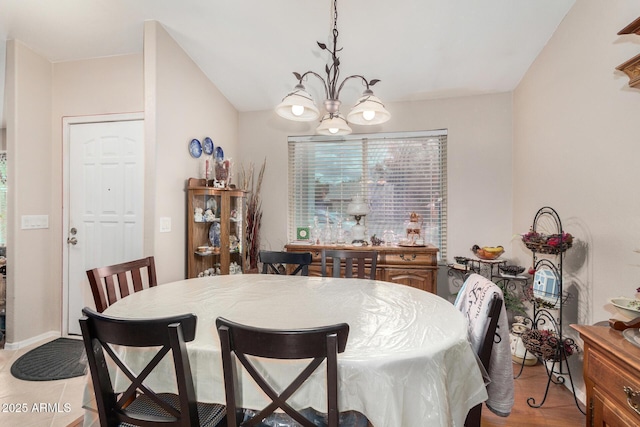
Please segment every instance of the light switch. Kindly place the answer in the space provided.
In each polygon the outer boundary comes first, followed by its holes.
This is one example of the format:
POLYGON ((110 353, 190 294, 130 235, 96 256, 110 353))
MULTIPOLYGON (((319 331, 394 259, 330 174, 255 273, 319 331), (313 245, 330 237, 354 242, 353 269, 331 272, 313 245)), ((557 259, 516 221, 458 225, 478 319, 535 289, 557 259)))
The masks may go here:
POLYGON ((49 228, 48 221, 48 215, 21 215, 21 229, 44 229, 49 228))
POLYGON ((170 232, 171 230, 171 218, 169 217, 161 217, 160 220, 160 232, 170 232))

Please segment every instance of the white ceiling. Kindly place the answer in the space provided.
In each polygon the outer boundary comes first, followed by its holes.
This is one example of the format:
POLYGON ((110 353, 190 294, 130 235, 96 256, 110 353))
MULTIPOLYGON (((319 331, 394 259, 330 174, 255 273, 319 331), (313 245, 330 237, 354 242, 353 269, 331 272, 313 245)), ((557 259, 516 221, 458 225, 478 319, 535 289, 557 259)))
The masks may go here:
MULTIPOLYGON (((304 72, 310 70, 322 74, 329 57, 316 46, 316 41, 328 42, 333 21, 330 0, 0 0, 0 39, 17 39, 53 62, 65 61, 141 52, 143 43, 143 21, 158 20, 240 112, 273 108, 296 83, 292 71, 304 72)), ((338 23, 341 66, 341 75, 362 74, 368 79, 380 79, 374 90, 383 101, 401 101, 507 91, 514 89, 576 0, 340 0, 338 7, 338 23)), ((341 98, 350 105, 364 88, 354 79, 346 85, 341 98)), ((305 86, 317 98, 324 98, 320 83, 311 79, 305 86)), ((0 83, 4 80, 4 66, 0 72, 0 83)))

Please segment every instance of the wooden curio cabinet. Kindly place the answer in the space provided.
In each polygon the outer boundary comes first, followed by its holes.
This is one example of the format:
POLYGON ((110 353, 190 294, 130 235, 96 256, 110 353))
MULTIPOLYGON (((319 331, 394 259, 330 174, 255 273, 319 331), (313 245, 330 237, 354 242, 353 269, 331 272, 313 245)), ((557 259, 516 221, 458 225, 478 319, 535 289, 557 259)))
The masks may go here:
POLYGON ((191 278, 219 274, 223 275, 243 272, 244 217, 244 208, 245 192, 237 189, 220 189, 205 185, 205 179, 190 178, 187 183, 187 278, 191 278))

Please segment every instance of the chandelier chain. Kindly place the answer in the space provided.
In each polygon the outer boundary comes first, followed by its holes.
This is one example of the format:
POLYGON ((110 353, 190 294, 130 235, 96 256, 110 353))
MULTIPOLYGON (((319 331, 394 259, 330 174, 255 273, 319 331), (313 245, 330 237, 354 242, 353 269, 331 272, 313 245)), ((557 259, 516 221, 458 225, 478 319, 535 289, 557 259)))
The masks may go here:
POLYGON ((324 71, 325 77, 311 70, 302 73, 292 72, 298 81, 294 91, 285 97, 276 110, 279 115, 290 120, 303 121, 315 120, 318 116, 322 117, 317 132, 322 134, 333 135, 337 134, 342 135, 352 133, 347 121, 340 111, 341 103, 339 96, 346 82, 353 79, 358 79, 366 88, 362 96, 351 110, 347 116, 353 123, 366 125, 379 124, 387 121, 390 116, 378 98, 374 96, 371 87, 380 81, 376 79, 368 80, 362 75, 358 74, 349 75, 340 82, 340 59, 338 55, 344 49, 338 46, 338 17, 337 0, 333 0, 333 27, 327 44, 317 40, 317 46, 328 53, 332 58, 325 64, 324 71), (325 91, 324 112, 321 116, 314 103, 313 98, 306 90, 303 83, 309 75, 313 75, 322 82, 325 91))

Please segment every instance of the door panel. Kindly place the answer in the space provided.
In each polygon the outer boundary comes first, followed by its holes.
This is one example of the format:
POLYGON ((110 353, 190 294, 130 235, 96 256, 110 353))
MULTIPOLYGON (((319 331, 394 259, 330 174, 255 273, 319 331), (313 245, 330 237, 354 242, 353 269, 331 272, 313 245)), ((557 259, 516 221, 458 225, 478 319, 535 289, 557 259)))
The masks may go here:
POLYGON ((78 243, 67 245, 68 255, 68 334, 80 334, 78 321, 83 306, 94 306, 85 270, 143 257, 143 152, 144 144, 142 119, 125 121, 73 124, 69 125, 69 155, 68 164, 69 218, 68 229, 78 243))

